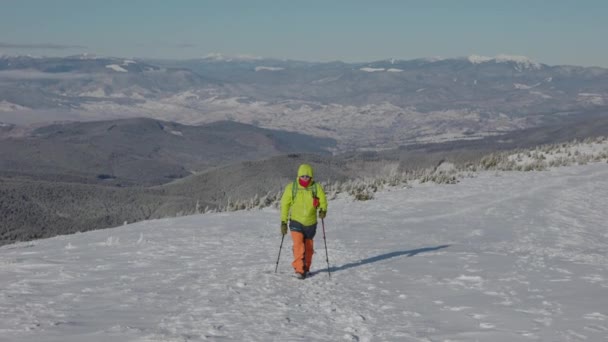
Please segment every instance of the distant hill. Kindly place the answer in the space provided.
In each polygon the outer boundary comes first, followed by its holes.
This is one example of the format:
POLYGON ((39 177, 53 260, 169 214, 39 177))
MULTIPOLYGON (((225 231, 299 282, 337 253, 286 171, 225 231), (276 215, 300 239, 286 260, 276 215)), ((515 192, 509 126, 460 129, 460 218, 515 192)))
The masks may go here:
POLYGON ((306 135, 259 128, 251 125, 227 121, 213 123, 201 126, 190 126, 171 122, 142 118, 91 122, 60 123, 37 128, 22 137, 11 137, 0 140, 0 174, 29 176, 35 179, 59 180, 118 185, 147 185, 160 184, 217 166, 240 161, 262 159, 275 155, 298 152, 323 154, 336 143, 330 139, 310 137, 306 135))

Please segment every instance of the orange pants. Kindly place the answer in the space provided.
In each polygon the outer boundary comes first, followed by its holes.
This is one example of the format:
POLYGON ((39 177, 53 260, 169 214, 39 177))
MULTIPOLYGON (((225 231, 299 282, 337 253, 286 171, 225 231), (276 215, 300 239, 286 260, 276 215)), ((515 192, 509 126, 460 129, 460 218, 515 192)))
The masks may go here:
POLYGON ((305 239, 303 232, 291 231, 291 235, 293 242, 293 248, 294 260, 292 264, 296 273, 300 273, 309 272, 312 261, 312 257, 314 252, 314 243, 312 239, 305 239))

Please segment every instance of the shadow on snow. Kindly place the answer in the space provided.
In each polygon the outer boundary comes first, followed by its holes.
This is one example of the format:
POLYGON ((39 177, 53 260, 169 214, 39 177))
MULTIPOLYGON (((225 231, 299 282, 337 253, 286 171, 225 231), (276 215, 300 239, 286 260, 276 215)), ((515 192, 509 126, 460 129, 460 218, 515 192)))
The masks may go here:
MULTIPOLYGON (((361 266, 372 263, 389 259, 401 256, 411 257, 421 253, 431 252, 434 251, 449 247, 451 245, 441 245, 441 246, 421 248, 412 250, 401 251, 397 251, 383 254, 375 256, 360 260, 356 262, 350 263, 337 267, 330 267, 329 272, 336 272, 346 270, 352 268, 361 266)), ((319 272, 323 272, 322 268, 319 272)), ((324 271, 327 272, 327 269, 324 271)))

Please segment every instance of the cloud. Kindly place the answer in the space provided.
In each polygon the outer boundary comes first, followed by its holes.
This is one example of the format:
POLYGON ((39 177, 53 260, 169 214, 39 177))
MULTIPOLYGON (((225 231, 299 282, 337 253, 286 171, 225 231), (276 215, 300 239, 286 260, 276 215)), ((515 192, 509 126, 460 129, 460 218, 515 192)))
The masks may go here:
POLYGON ((56 50, 77 49, 82 49, 86 48, 85 46, 77 45, 52 44, 48 43, 36 44, 24 44, 12 43, 0 42, 0 48, 4 48, 29 49, 52 49, 56 50))

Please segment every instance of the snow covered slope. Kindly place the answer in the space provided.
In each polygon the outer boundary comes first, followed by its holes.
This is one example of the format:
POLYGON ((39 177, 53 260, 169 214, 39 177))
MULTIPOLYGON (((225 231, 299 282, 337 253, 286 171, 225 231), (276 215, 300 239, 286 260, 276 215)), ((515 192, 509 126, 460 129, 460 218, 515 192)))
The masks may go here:
POLYGON ((606 228, 608 200, 608 164, 600 163, 536 172, 483 173, 454 185, 423 185, 377 193, 374 200, 359 203, 343 197, 330 202, 326 226, 331 278, 327 274, 322 232, 317 233, 314 275, 304 281, 293 278, 290 263, 291 240, 285 238, 277 275, 274 271, 280 240, 277 209, 211 214, 143 222, 121 227, 0 247, 0 340, 5 341, 479 341, 605 341, 608 337, 608 232, 606 228))

